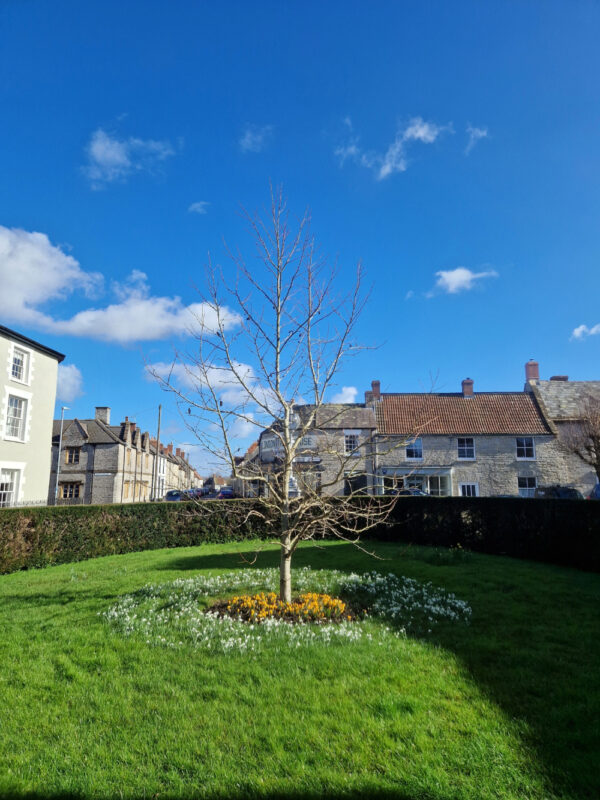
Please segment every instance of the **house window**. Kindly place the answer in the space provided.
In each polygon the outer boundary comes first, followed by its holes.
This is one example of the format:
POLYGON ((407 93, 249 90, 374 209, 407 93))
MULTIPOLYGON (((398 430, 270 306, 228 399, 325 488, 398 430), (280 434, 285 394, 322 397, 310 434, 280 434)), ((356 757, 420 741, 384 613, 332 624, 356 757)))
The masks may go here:
POLYGON ((537 479, 534 477, 524 477, 518 476, 518 490, 519 496, 525 498, 534 496, 535 490, 537 487, 537 479))
POLYGON ((422 439, 417 437, 414 441, 409 443, 406 448, 406 460, 422 460, 423 456, 422 439))
POLYGON ((65 464, 79 464, 80 458, 80 447, 67 447, 65 451, 65 464))
POLYGON ((457 441, 458 441, 458 459, 465 460, 474 460, 475 456, 474 439, 469 437, 459 437, 457 441))
POLYGON ((64 499, 74 499, 79 498, 80 494, 80 484, 78 483, 70 482, 61 484, 61 497, 64 499))
POLYGON ((130 481, 125 481, 124 484, 124 498, 129 498, 130 485, 130 481))
POLYGON ((359 443, 359 435, 354 433, 346 433, 344 438, 345 446, 345 455, 359 455, 358 451, 359 443))
POLYGON ((459 487, 460 491, 460 496, 465 497, 479 497, 479 488, 477 483, 461 483, 459 487))
POLYGON ((362 474, 346 473, 344 477, 344 496, 351 496, 358 493, 363 494, 367 493, 367 478, 366 474, 362 474))
POLYGON ((25 399, 9 395, 7 412, 5 436, 14 438, 23 441, 25 437, 25 425, 27 402, 25 399))
POLYGON ((518 437, 516 440, 516 455, 517 459, 531 460, 535 459, 535 450, 533 437, 518 437))
POLYGON ((17 499, 18 481, 19 472, 15 470, 0 469, 0 507, 8 507, 14 505, 17 499))
POLYGON ((29 353, 15 347, 13 350, 13 354, 11 370, 11 379, 24 383, 27 383, 29 378, 29 353))
POLYGON ((443 475, 441 476, 429 476, 429 494, 433 496, 449 496, 449 481, 448 476, 443 475))

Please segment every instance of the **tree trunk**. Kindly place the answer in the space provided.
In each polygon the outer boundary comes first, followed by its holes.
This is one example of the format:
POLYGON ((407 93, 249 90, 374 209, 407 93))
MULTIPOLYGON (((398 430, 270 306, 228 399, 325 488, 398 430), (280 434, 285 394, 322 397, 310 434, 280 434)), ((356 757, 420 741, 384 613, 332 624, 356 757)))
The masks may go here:
POLYGON ((291 578, 291 561, 290 536, 286 532, 281 538, 280 571, 280 600, 284 602, 291 602, 291 593, 292 589, 291 578))

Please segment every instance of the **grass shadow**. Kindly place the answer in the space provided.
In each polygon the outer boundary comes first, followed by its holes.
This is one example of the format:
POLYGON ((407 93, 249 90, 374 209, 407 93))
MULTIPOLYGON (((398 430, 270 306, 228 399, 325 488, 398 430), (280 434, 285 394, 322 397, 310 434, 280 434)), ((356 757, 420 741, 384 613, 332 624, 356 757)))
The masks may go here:
MULTIPOLYGON (((248 800, 248 798, 259 798, 263 800, 335 800, 339 797, 343 800, 361 800, 366 797, 376 800, 415 800, 414 794, 394 789, 389 790, 367 785, 363 789, 343 790, 345 789, 301 792, 281 790, 269 791, 260 791, 250 787, 247 792, 240 791, 236 792, 226 791, 210 793, 200 790, 188 793, 168 794, 159 793, 151 796, 166 800, 248 800)), ((19 792, 13 793, 0 791, 0 800, 92 800, 128 800, 149 800, 150 795, 144 794, 137 795, 120 793, 110 794, 61 792, 48 794, 37 792, 19 792)), ((419 800, 455 800, 455 794, 446 796, 437 792, 433 794, 425 792, 419 794, 419 800)))

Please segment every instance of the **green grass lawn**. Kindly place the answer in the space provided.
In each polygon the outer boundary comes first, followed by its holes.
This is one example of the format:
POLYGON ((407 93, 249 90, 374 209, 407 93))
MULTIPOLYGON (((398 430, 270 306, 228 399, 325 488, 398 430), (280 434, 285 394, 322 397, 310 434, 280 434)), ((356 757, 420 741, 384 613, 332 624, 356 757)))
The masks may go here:
MULTIPOLYGON (((490 556, 473 555, 462 561, 426 548, 374 544, 380 562, 346 544, 334 542, 318 547, 309 543, 297 553, 296 565, 341 570, 395 572, 444 587, 472 605, 472 624, 444 624, 426 639, 394 638, 384 647, 363 641, 252 653, 211 653, 185 646, 175 650, 146 644, 138 637, 124 638, 100 615, 122 596, 147 584, 246 567, 239 553, 249 554, 252 544, 220 545, 129 554, 0 577, 0 797, 109 798, 371 796, 385 798, 519 798, 590 798, 600 796, 599 727, 600 575, 490 556)), ((260 554, 256 567, 275 566, 278 550, 269 547, 260 554)))

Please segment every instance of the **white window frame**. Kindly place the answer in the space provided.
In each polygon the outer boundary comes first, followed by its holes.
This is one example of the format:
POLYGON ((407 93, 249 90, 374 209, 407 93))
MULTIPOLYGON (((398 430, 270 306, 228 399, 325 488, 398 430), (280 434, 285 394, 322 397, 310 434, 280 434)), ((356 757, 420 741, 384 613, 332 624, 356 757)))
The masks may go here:
POLYGON ((19 496, 21 477, 21 471, 17 469, 0 466, 0 487, 4 485, 1 480, 2 472, 12 475, 12 488, 11 492, 5 491, 0 492, 0 508, 9 508, 15 506, 19 501, 19 496), (12 495, 10 501, 8 501, 8 494, 12 495))
POLYGON ((11 382, 26 386, 31 385, 32 371, 33 370, 34 354, 31 349, 11 341, 11 346, 7 368, 8 377, 11 382), (13 376, 12 372, 16 350, 22 353, 26 356, 26 360, 24 370, 24 375, 23 380, 13 376))
POLYGON ((479 486, 478 482, 474 482, 470 481, 471 482, 463 482, 459 483, 459 496, 464 497, 480 497, 479 490, 479 486), (475 494, 463 494, 463 487, 475 487, 475 494))
POLYGON ((423 443, 421 437, 417 437, 407 444, 405 450, 405 457, 407 461, 414 462, 423 462, 423 443), (420 456, 409 456, 408 454, 409 448, 414 448, 417 443, 419 444, 420 456))
POLYGON ((354 429, 348 429, 343 431, 344 435, 344 455, 355 457, 360 455, 360 437, 361 431, 354 429), (349 446, 349 439, 355 442, 355 446, 349 446))
POLYGON ((3 409, 3 437, 5 441, 25 443, 29 441, 29 422, 31 410, 31 393, 16 390, 11 387, 6 392, 5 401, 3 409), (23 437, 18 437, 14 436, 7 433, 8 410, 11 396, 24 402, 23 429, 23 437))
POLYGON ((535 491, 538 485, 537 477, 533 476, 517 476, 517 485, 519 497, 528 498, 534 497, 535 491), (533 487, 520 487, 518 482, 522 480, 527 481, 533 481, 534 483, 533 487))
MULTIPOLYGON (((535 441, 534 437, 530 436, 520 436, 515 438, 516 454, 516 461, 536 461, 536 450, 535 441), (532 445, 533 456, 518 456, 519 448, 518 440, 530 440, 532 445)), ((528 449, 526 445, 524 449, 528 449)))
MULTIPOLYGON (((476 461, 476 456, 475 441, 474 437, 457 437, 457 459, 461 461, 476 461), (460 442, 462 441, 470 441, 472 444, 472 456, 460 456, 461 447, 460 442)), ((464 445, 463 450, 469 449, 468 445, 464 445)))

